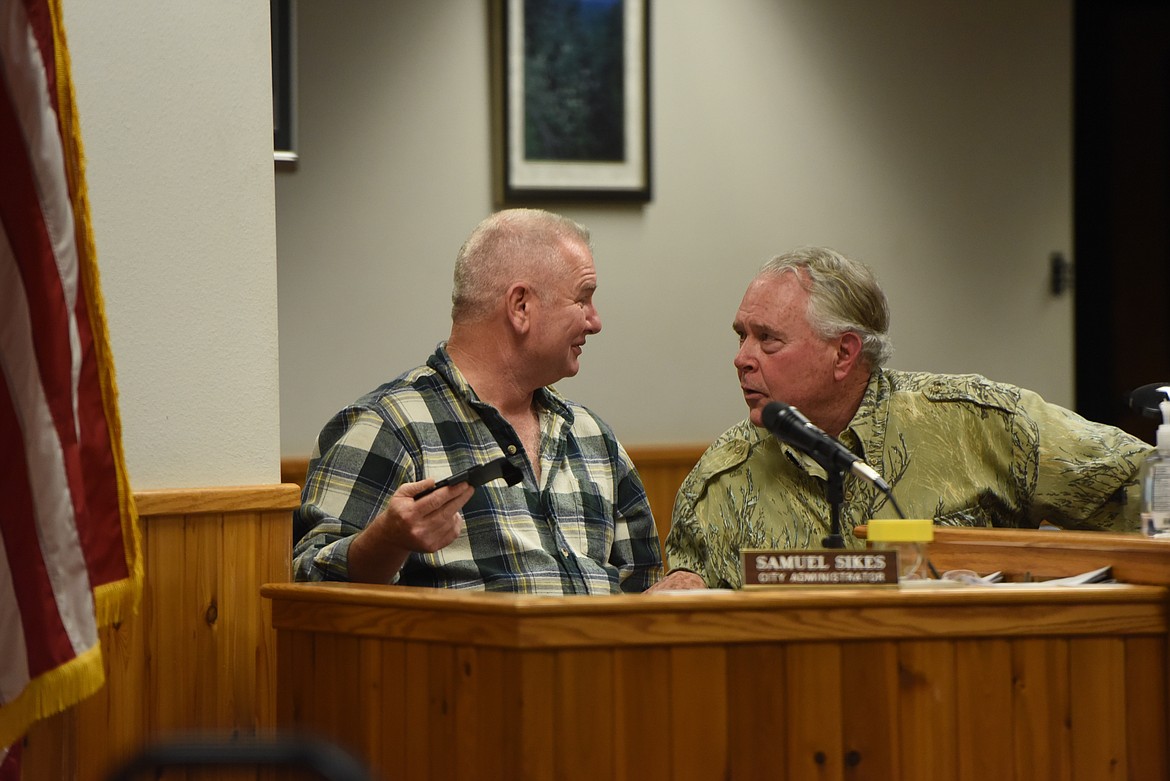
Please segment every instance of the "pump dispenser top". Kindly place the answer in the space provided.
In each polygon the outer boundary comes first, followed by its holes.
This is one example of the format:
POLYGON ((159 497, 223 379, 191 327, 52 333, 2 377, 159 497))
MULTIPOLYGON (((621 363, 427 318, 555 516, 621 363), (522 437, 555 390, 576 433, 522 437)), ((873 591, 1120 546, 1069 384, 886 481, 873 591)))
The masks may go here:
POLYGON ((1157 404, 1163 420, 1156 433, 1156 448, 1146 457, 1139 472, 1142 494, 1141 517, 1141 531, 1150 536, 1170 540, 1170 384, 1157 389, 1165 397, 1157 404))
POLYGON ((1159 451, 1170 453, 1170 386, 1163 386, 1158 389, 1166 394, 1167 398, 1159 403, 1159 407, 1162 417, 1162 424, 1157 428, 1156 441, 1156 446, 1159 451))

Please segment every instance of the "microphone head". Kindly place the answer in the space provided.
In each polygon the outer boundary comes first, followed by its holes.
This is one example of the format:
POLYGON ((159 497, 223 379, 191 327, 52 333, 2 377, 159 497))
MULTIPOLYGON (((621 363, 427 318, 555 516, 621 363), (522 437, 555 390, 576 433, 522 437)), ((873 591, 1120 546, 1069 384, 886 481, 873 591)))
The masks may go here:
POLYGON ((764 426, 774 432, 777 425, 788 426, 803 426, 819 431, 798 409, 781 401, 771 401, 763 409, 761 418, 764 426))
POLYGON ((788 405, 778 401, 771 401, 763 407, 762 416, 762 421, 765 428, 773 430, 780 416, 791 409, 788 405))
POLYGON ((1129 396, 1129 405, 1131 410, 1147 417, 1160 418, 1161 414, 1159 405, 1163 401, 1167 400, 1170 396, 1166 389, 1170 386, 1170 382, 1160 382, 1142 386, 1132 391, 1129 396))

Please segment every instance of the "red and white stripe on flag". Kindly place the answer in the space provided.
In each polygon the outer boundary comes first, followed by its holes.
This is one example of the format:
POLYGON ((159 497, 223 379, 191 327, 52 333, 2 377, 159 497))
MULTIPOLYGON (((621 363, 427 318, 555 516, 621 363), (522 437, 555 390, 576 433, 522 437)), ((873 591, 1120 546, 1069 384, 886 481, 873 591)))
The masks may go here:
POLYGON ((0 464, 0 752, 22 736, 33 721, 60 712, 96 691, 104 681, 97 627, 116 621, 136 603, 142 581, 141 540, 123 460, 113 369, 98 278, 84 177, 84 164, 59 0, 0 0, 0 464))

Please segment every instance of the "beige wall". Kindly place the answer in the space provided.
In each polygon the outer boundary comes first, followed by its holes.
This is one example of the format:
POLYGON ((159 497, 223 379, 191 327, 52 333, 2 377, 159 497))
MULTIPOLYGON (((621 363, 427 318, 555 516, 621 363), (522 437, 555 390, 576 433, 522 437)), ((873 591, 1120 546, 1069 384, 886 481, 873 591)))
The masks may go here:
POLYGON ((134 489, 272 483, 279 477, 279 441, 275 213, 273 190, 269 13, 267 0, 201 0, 194 2, 63 0, 63 13, 71 54, 87 167, 93 224, 118 381, 128 470, 134 489))
MULTIPOLYGON (((487 3, 467 0, 299 2, 299 165, 271 176, 267 2, 174 3, 65 1, 87 155, 91 200, 119 380, 130 474, 136 488, 259 483, 276 480, 279 454, 304 455, 325 418, 352 398, 420 361, 447 333, 451 258, 470 227, 491 209, 487 3)), ((562 387, 603 414, 631 444, 707 441, 743 414, 732 370, 730 319, 750 275, 770 255, 798 244, 826 243, 867 260, 879 270, 895 309, 896 367, 979 372, 1035 388, 1056 402, 1071 402, 1071 301, 1046 295, 1046 260, 1050 250, 1070 251, 1070 25, 1068 0, 939 3, 923 0, 858 3, 845 0, 655 0, 652 27, 654 201, 646 205, 566 207, 595 231, 604 331, 586 346, 582 374, 562 387)))
MULTIPOLYGON (((1046 271, 1050 251, 1071 252, 1071 9, 1067 0, 860 3, 853 0, 654 0, 651 21, 654 200, 645 206, 605 205, 564 207, 594 231, 604 329, 585 348, 582 373, 560 387, 606 417, 628 444, 707 441, 745 414, 731 364, 735 343, 729 324, 748 280, 763 260, 795 245, 826 243, 874 265, 894 307, 895 368, 978 372, 1031 387, 1060 404, 1072 400, 1071 300, 1048 297, 1046 271)), ((465 233, 491 209, 487 3, 464 0, 302 2, 299 7, 300 165, 277 174, 281 375, 281 444, 284 455, 306 455, 321 425, 338 407, 419 362, 447 332, 451 264, 465 233)))

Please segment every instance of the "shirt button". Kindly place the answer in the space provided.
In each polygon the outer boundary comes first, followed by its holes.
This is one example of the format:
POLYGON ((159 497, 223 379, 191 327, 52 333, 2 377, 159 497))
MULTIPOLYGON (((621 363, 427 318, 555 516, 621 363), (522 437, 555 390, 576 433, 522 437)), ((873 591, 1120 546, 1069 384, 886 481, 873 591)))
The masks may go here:
POLYGON ((563 557, 568 558, 569 554, 568 550, 565 548, 561 548, 561 553, 563 557))
POLYGON ((507 451, 509 455, 514 455, 517 451, 517 447, 514 445, 510 445, 507 447, 507 451))

